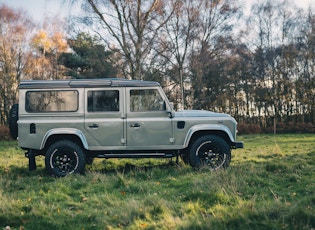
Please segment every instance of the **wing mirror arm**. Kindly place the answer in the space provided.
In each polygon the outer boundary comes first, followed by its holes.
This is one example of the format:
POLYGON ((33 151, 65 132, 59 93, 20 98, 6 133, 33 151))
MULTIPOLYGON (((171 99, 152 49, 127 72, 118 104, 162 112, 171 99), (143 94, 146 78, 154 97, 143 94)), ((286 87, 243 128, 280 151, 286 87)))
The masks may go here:
POLYGON ((168 111, 169 115, 170 118, 174 118, 175 117, 175 113, 174 110, 170 110, 172 111, 168 111))
POLYGON ((169 103, 170 107, 169 110, 167 112, 169 113, 169 117, 172 118, 176 117, 175 116, 175 112, 173 108, 173 102, 171 102, 169 103))

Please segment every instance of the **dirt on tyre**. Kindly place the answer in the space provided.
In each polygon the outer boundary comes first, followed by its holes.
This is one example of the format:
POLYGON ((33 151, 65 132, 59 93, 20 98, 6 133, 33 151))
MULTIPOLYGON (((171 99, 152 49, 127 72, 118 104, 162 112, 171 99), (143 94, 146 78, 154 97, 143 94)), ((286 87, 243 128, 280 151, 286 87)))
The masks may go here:
POLYGON ((190 163, 193 168, 199 169, 205 167, 209 167, 214 170, 220 169, 224 169, 228 167, 231 159, 231 151, 229 146, 227 142, 222 138, 218 136, 214 135, 207 135, 199 138, 193 143, 190 149, 189 156, 190 163))
POLYGON ((17 122, 19 117, 18 110, 19 112, 19 105, 17 104, 13 104, 11 108, 9 114, 9 126, 10 134, 13 139, 17 139, 18 135, 18 126, 17 122))
POLYGON ((57 177, 63 177, 69 174, 76 173, 83 173, 86 164, 85 157, 84 153, 81 147, 74 143, 70 141, 64 140, 66 141, 59 141, 50 146, 46 152, 45 160, 45 164, 47 172, 57 177))

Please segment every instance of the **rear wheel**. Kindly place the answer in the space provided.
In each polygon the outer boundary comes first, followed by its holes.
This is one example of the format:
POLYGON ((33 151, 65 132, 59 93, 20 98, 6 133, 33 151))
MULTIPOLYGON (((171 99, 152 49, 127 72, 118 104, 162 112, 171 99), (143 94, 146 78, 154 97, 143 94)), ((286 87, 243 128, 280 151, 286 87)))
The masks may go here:
POLYGON ((195 141, 192 145, 190 149, 189 157, 191 166, 195 168, 209 167, 214 170, 228 167, 230 162, 231 156, 231 151, 226 141, 220 137, 213 135, 207 135, 201 137, 195 141))
POLYGON ((81 147, 74 143, 70 141, 58 141, 49 147, 46 153, 45 160, 46 169, 49 173, 54 175, 58 177, 62 177, 74 173, 83 173, 84 169, 86 163, 84 153, 81 147))

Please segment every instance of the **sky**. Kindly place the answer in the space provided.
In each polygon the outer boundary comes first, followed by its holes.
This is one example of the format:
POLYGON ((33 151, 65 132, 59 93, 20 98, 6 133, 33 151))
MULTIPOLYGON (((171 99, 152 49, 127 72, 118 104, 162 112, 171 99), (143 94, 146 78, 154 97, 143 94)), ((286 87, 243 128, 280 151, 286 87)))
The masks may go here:
POLYGON ((25 10, 35 21, 39 22, 48 16, 49 17, 61 16, 63 17, 68 15, 71 9, 72 11, 74 7, 70 7, 68 3, 70 1, 66 0, 0 0, 0 5, 4 4, 12 8, 25 10))
MULTIPOLYGON (((39 22, 45 18, 45 16, 53 17, 58 16, 67 16, 70 12, 73 14, 75 13, 76 7, 70 7, 68 3, 70 0, 0 0, 0 5, 5 4, 12 8, 22 9, 26 10, 29 14, 35 21, 39 22)), ((315 6, 315 0, 293 0, 298 7, 307 8, 311 3, 313 8, 315 6)), ((258 0, 240 0, 246 4, 251 4, 260 1, 258 0)))

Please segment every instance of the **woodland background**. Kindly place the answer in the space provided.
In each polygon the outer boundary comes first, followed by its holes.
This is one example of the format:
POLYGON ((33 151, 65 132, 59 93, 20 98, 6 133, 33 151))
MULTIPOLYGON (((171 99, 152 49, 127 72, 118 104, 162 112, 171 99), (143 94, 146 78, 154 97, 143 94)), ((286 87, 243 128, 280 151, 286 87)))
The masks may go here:
POLYGON ((5 5, 0 5, 0 124, 3 128, 8 124, 9 112, 11 105, 18 102, 18 84, 20 80, 43 79, 47 80, 77 78, 121 78, 159 81, 176 109, 202 109, 228 113, 238 120, 240 133, 279 132, 315 132, 315 9, 300 9, 289 1, 262 1, 254 4, 247 13, 238 0, 102 0, 84 0, 80 1, 70 0, 63 3, 82 8, 83 14, 66 18, 48 18, 37 24, 25 11, 11 8, 5 5))

